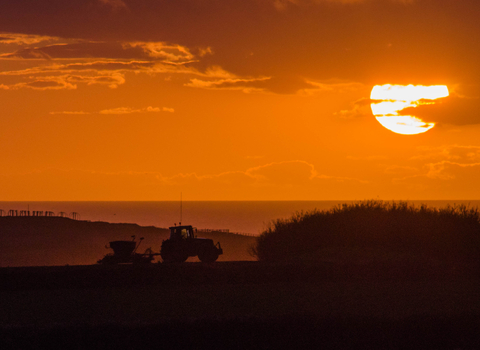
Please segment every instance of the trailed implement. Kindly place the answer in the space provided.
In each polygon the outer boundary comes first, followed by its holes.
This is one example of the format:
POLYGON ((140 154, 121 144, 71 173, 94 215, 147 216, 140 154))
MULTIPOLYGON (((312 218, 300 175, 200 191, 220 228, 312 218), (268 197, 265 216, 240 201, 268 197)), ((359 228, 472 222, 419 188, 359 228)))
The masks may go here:
POLYGON ((133 239, 130 241, 115 241, 109 242, 109 247, 105 248, 111 248, 114 252, 106 255, 101 259, 96 262, 102 264, 124 264, 128 263, 139 264, 144 264, 152 262, 157 254, 152 252, 151 248, 146 249, 146 251, 142 254, 136 252, 143 238, 144 237, 140 238, 138 244, 135 240, 135 236, 132 236, 133 239))

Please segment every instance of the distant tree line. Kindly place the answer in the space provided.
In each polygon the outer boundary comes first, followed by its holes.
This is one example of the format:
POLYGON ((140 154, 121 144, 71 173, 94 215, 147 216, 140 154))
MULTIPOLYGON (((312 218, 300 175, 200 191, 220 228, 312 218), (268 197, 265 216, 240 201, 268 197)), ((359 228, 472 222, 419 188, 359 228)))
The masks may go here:
POLYGON ((18 217, 16 216, 24 217, 31 216, 58 217, 67 217, 71 218, 75 220, 79 219, 80 217, 79 213, 75 212, 68 213, 64 212, 60 212, 56 213, 52 211, 41 211, 19 210, 10 210, 7 212, 1 209, 0 210, 0 217, 5 216, 18 217))

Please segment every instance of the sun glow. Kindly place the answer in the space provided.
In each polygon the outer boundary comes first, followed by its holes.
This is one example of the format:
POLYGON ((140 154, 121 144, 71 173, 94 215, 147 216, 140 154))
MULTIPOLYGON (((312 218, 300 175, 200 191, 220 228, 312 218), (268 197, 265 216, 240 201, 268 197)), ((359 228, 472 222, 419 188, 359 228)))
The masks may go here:
POLYGON ((379 123, 386 128, 396 133, 407 135, 423 133, 434 127, 436 123, 425 123, 420 119, 412 115, 401 115, 399 112, 406 108, 412 107, 414 108, 420 105, 430 104, 434 104, 436 99, 449 96, 449 92, 447 86, 443 85, 427 86, 419 86, 409 85, 407 86, 386 84, 388 85, 378 85, 373 88, 371 92, 371 100, 375 100, 371 104, 372 111, 379 123))

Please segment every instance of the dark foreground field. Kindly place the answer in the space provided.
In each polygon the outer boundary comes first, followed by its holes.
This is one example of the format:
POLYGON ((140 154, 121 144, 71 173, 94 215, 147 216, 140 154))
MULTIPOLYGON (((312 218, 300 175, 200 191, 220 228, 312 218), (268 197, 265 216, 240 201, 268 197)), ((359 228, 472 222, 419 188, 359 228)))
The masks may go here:
POLYGON ((300 265, 251 262, 223 262, 210 264, 193 263, 179 264, 153 264, 149 266, 77 266, 0 268, 0 349, 39 348, 43 347, 89 349, 126 348, 221 348, 230 349, 271 348, 299 348, 464 349, 480 349, 480 286, 477 270, 467 266, 458 271, 440 267, 318 264, 300 265))

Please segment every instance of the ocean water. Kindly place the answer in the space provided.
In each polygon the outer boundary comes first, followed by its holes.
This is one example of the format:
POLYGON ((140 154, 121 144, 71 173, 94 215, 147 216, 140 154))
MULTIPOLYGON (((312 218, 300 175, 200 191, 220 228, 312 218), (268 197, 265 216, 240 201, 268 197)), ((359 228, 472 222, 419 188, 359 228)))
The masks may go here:
MULTIPOLYGON (((116 223, 134 223, 144 226, 154 226, 164 228, 171 226, 175 223, 189 224, 201 229, 227 229, 233 232, 257 235, 265 229, 272 220, 289 217, 298 211, 326 210, 343 203, 352 203, 348 201, 185 201, 181 203, 176 201, 128 202, 14 202, 2 201, 0 204, 0 208, 5 216, 9 210, 50 211, 57 215, 62 212, 70 216, 74 211, 80 220, 101 221, 116 223)), ((456 200, 458 201, 411 201, 414 205, 426 204, 432 207, 442 207, 463 204, 473 207, 480 207, 480 200, 472 201, 456 200)))

